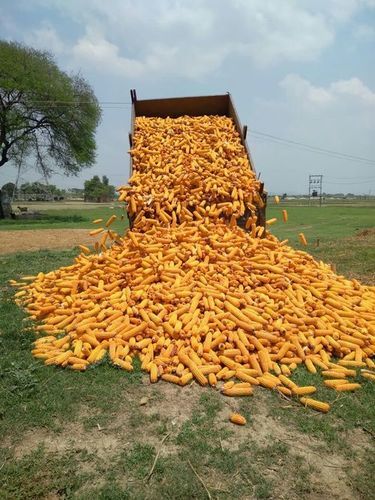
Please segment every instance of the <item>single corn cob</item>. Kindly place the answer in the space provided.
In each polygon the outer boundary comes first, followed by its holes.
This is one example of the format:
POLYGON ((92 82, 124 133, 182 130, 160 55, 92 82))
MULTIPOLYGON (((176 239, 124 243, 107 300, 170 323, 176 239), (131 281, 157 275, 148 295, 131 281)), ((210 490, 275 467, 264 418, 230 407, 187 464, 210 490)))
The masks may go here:
POLYGON ((238 425, 245 425, 246 423, 246 419, 240 414, 236 413, 232 413, 230 416, 230 421, 235 424, 238 425))
POLYGON ((330 405, 327 403, 316 400, 309 398, 302 397, 301 399, 300 397, 300 402, 304 405, 314 409, 321 412, 326 413, 330 410, 330 405))

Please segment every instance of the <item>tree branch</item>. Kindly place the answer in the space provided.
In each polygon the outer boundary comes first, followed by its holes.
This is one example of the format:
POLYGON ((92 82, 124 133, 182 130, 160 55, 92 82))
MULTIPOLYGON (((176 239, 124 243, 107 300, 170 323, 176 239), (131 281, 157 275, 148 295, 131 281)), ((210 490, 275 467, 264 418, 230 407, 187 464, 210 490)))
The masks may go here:
POLYGON ((10 147, 16 142, 21 139, 25 136, 34 131, 43 127, 47 124, 48 120, 46 117, 44 117, 37 121, 36 125, 31 127, 25 128, 23 133, 20 135, 16 137, 9 143, 10 147))

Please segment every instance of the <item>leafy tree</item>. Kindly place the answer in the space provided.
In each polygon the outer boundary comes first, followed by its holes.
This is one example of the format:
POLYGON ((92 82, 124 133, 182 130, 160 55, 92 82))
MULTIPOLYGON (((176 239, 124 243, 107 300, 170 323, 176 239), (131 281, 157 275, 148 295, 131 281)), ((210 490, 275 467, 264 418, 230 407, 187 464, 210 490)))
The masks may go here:
POLYGON ((38 182, 32 182, 34 183, 27 182, 23 184, 19 187, 19 189, 20 193, 25 194, 30 194, 35 193, 39 194, 47 192, 45 188, 44 190, 44 185, 38 182))
POLYGON ((105 202, 112 201, 114 197, 115 193, 115 187, 109 184, 109 179, 105 176, 102 177, 102 180, 100 180, 99 176, 95 175, 91 180, 85 181, 84 186, 84 197, 85 201, 105 202))
POLYGON ((14 42, 0 41, 0 167, 9 161, 14 160, 22 153, 35 158, 36 167, 46 175, 52 174, 54 164, 66 174, 77 174, 82 168, 92 165, 95 159, 95 131, 101 116, 99 104, 89 84, 79 75, 69 76, 58 68, 51 54, 33 49, 14 42))
POLYGON ((84 189, 75 188, 71 188, 67 190, 67 196, 73 198, 84 198, 84 189))
POLYGON ((38 182, 28 182, 21 185, 18 189, 19 193, 26 195, 31 194, 47 194, 51 196, 56 199, 62 197, 66 194, 66 190, 57 188, 54 184, 45 184, 38 182))

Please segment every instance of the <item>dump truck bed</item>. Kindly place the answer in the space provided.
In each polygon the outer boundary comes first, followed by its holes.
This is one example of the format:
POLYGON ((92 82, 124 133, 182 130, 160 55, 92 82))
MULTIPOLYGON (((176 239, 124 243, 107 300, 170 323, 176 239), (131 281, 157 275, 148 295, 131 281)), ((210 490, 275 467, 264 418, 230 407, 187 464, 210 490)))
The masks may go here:
MULTIPOLYGON (((137 117, 143 116, 147 117, 174 118, 181 116, 194 116, 215 115, 226 116, 232 119, 248 158, 251 170, 255 172, 254 164, 246 140, 247 130, 247 126, 242 126, 240 121, 230 93, 218 95, 166 98, 141 100, 137 99, 136 91, 133 88, 130 92, 132 102, 131 125, 131 131, 129 135, 130 146, 132 146, 132 138, 134 133, 135 121, 137 117)), ((257 224, 264 226, 265 222, 266 194, 264 191, 264 186, 261 182, 260 193, 264 202, 264 207, 258 210, 258 217, 257 224)), ((247 213, 237 221, 240 226, 244 226, 248 215, 247 213)), ((133 169, 132 160, 130 157, 130 177, 133 169)))

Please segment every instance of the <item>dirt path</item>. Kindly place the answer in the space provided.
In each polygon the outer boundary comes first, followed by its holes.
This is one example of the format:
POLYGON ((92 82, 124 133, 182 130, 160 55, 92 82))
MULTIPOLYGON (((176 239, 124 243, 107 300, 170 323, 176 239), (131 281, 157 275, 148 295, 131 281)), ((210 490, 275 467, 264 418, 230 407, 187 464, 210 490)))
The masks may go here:
POLYGON ((27 230, 5 231, 0 232, 0 254, 5 254, 17 252, 32 251, 44 249, 65 249, 72 248, 80 244, 91 244, 95 241, 89 235, 87 229, 43 229, 41 230, 27 230))

